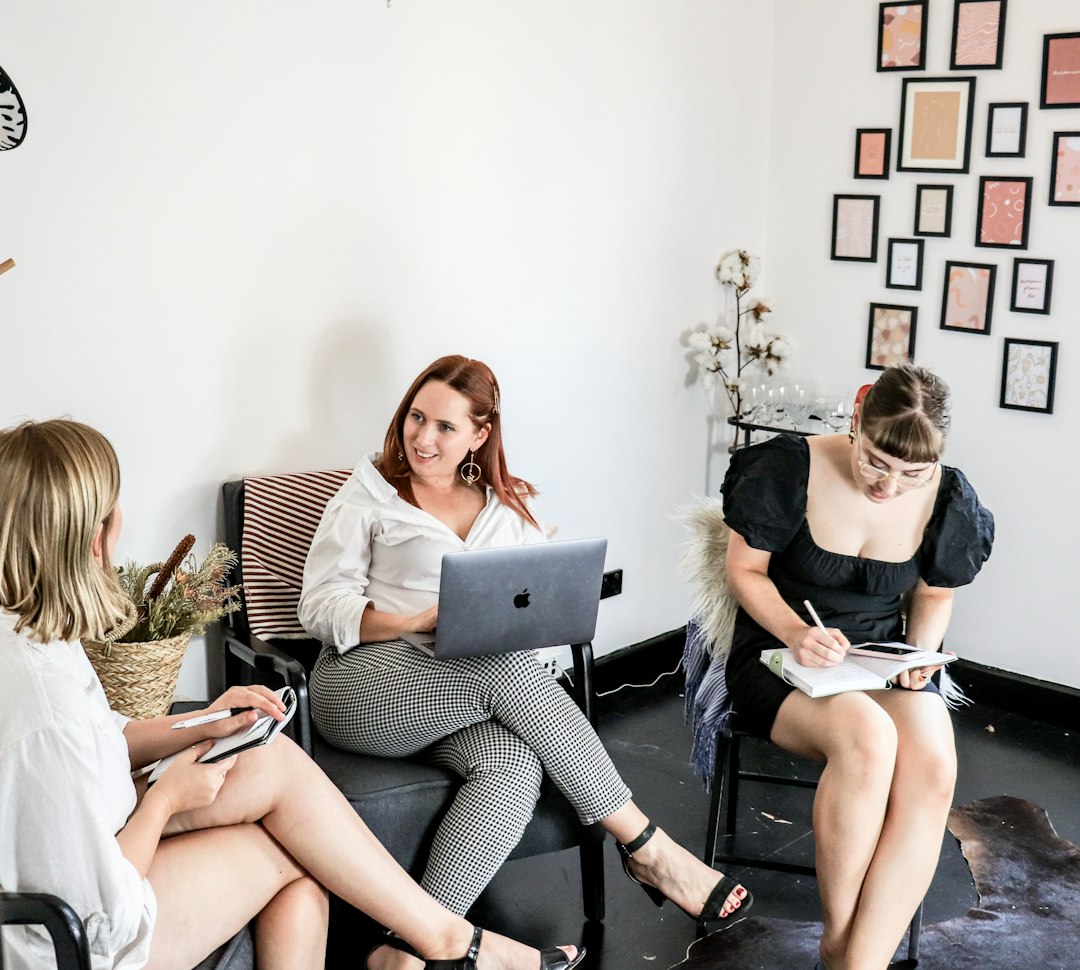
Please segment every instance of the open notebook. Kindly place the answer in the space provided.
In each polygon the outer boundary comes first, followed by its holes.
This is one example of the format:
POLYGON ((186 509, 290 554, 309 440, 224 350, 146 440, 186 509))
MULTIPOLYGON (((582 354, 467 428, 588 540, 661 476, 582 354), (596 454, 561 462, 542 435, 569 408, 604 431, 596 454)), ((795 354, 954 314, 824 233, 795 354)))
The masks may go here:
MULTIPOLYGON (((296 708, 296 696, 292 688, 284 687, 274 693, 285 703, 284 718, 279 721, 268 715, 259 718, 248 728, 240 730, 231 735, 216 740, 211 748, 199 759, 200 763, 212 763, 248 749, 270 743, 292 718, 296 708)), ((153 784, 177 757, 179 752, 161 760, 150 774, 148 784, 153 784)))

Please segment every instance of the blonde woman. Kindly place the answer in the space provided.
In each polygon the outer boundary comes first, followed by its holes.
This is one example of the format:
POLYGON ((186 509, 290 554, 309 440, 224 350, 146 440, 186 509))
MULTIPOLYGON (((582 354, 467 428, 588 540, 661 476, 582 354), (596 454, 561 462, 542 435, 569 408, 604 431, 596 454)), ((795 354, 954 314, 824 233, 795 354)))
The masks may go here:
MULTIPOLYGON (((573 947, 537 951, 500 936, 485 935, 435 902, 396 864, 318 767, 286 738, 215 764, 196 763, 211 741, 252 723, 261 714, 282 717, 276 697, 262 687, 232 688, 206 709, 255 708, 200 728, 172 731, 173 716, 135 723, 112 713, 79 641, 82 636, 100 638, 123 617, 122 599, 109 562, 121 528, 118 464, 113 449, 99 432, 73 421, 48 421, 0 431, 0 792, 0 885, 4 890, 53 892, 71 902, 87 928, 94 970, 189 970, 253 919, 257 965, 264 970, 324 967, 328 891, 337 894, 396 932, 395 944, 413 946, 431 970, 570 970, 583 956, 573 947), (188 746, 151 789, 132 781, 131 772, 188 746)), ((5 967, 51 966, 51 944, 37 929, 21 928, 6 935, 5 967)))

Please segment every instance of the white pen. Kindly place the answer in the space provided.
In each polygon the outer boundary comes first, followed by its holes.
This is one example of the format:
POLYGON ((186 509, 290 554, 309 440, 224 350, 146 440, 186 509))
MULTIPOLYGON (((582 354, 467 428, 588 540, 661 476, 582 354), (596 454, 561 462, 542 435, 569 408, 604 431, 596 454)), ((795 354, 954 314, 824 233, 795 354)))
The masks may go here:
POLYGON ((839 647, 839 643, 835 639, 827 630, 813 606, 808 600, 804 600, 804 605, 818 628, 831 640, 839 647))
POLYGON ((247 707, 226 709, 189 719, 176 722, 171 726, 173 730, 186 728, 203 725, 227 718, 246 711, 252 710, 255 708, 247 707))

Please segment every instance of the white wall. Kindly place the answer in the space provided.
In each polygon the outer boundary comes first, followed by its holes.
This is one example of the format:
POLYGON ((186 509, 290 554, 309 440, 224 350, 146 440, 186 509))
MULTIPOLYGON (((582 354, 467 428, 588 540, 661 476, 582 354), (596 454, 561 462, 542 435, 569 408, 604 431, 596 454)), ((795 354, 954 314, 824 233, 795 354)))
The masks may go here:
MULTIPOLYGON (((915 359, 946 377, 954 392, 954 422, 946 460, 964 470, 997 520, 997 541, 992 558, 974 585, 959 592, 948 645, 973 661, 1080 688, 1080 662, 1075 635, 1076 577, 1073 565, 1080 537, 1080 504, 1075 500, 1080 473, 1080 400, 1077 396, 1077 310, 1080 300, 1080 210, 1048 206, 1051 131, 1080 129, 1080 110, 1039 110, 1042 35, 1080 30, 1080 10, 1074 0, 1037 0, 1009 6, 1003 71, 977 71, 971 174, 954 176, 894 173, 887 183, 852 179, 855 128, 893 128, 894 162, 902 77, 911 75, 875 72, 878 4, 859 0, 834 0, 825 23, 814 5, 788 4, 777 18, 767 260, 770 287, 799 342, 794 374, 837 380, 853 388, 877 376, 863 367, 869 302, 916 304, 920 310, 915 359), (1034 175, 1029 256, 1056 260, 1051 317, 1009 313, 1013 252, 974 247, 978 175, 1034 175), (952 238, 926 240, 922 292, 884 289, 885 241, 912 235, 915 186, 918 181, 955 184, 952 238), (1004 336, 1060 341, 1054 415, 1003 410, 998 407, 1003 345, 1004 336), (939 330, 944 262, 949 258, 999 265, 991 335, 981 336, 939 330), (878 193, 882 195, 880 259, 877 265, 829 261, 832 193, 878 193), (1030 101, 1026 159, 984 158, 987 102, 1030 101)), ((953 4, 930 3, 927 76, 948 74, 953 4)))
MULTIPOLYGON (((771 90, 772 4, 714 0, 554 0, 541 4, 484 0, 362 0, 153 3, 8 0, 0 43, 0 60, 26 100, 30 130, 23 146, 0 155, 0 260, 12 255, 19 265, 0 280, 3 377, 0 387, 0 423, 67 414, 105 430, 121 454, 127 527, 119 558, 160 559, 186 531, 197 533, 200 552, 217 535, 219 483, 247 473, 348 465, 379 444, 397 397, 417 371, 440 353, 461 352, 489 361, 503 385, 511 467, 543 488, 539 512, 569 536, 608 535, 610 566, 625 569, 624 596, 602 603, 598 651, 606 652, 677 627, 685 620, 686 593, 674 576, 680 531, 667 514, 705 484, 704 411, 698 388, 687 389, 680 330, 716 314, 720 293, 710 271, 720 252, 733 246, 764 247, 771 90)), ((205 695, 205 656, 199 644, 189 652, 179 690, 205 695)))

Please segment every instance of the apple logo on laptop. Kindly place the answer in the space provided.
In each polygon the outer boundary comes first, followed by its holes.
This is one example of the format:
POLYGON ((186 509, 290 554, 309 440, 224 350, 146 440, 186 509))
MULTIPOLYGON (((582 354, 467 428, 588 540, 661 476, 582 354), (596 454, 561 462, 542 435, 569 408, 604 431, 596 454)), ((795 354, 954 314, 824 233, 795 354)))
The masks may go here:
POLYGON ((514 596, 513 603, 516 609, 528 608, 530 595, 526 587, 521 593, 514 596))

